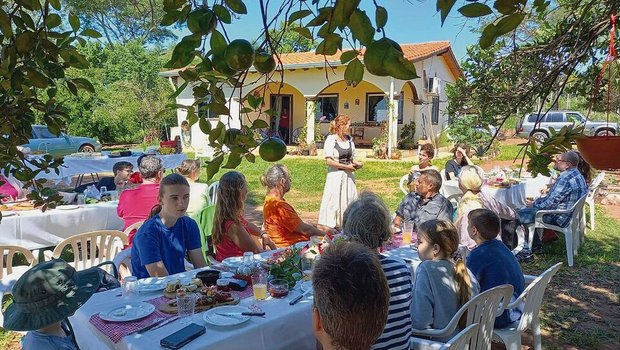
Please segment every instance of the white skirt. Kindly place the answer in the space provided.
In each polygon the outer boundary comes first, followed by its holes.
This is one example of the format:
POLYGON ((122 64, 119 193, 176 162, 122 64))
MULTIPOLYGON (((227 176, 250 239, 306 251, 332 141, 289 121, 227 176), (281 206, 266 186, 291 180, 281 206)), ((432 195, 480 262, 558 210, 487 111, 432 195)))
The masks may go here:
POLYGON ((330 227, 338 227, 342 228, 342 221, 344 212, 350 203, 357 198, 357 192, 355 182, 355 177, 353 172, 348 172, 330 167, 329 166, 320 209, 318 223, 330 227))

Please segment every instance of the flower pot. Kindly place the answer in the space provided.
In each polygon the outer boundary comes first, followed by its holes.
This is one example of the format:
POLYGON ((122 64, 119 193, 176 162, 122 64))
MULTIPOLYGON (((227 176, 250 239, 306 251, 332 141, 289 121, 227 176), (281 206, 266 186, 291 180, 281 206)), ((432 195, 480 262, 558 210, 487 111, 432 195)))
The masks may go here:
POLYGON ((620 137, 616 136, 591 136, 577 139, 578 150, 586 161, 594 168, 599 170, 614 169, 620 169, 620 158, 618 155, 618 151, 620 148, 620 137))
POLYGON ((306 149, 302 150, 302 155, 305 156, 309 156, 310 154, 310 150, 306 149))

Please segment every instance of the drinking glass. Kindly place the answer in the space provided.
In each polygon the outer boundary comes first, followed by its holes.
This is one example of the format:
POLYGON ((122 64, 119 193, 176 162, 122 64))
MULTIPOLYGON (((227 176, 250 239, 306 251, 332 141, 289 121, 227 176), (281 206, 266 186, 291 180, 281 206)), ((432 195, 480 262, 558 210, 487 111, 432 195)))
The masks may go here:
POLYGON ((80 193, 80 194, 77 195, 77 204, 80 205, 84 205, 85 203, 85 195, 80 193))
POLYGON ((135 295, 137 291, 138 285, 137 277, 133 276, 128 276, 122 279, 122 296, 126 298, 127 298, 131 297, 135 295))
POLYGON ((267 298, 267 274, 263 271, 258 271, 251 276, 253 292, 255 300, 263 300, 267 298))
POLYGON ((289 286, 287 281, 283 279, 275 279, 270 281, 269 282, 269 291, 270 295, 274 298, 282 298, 288 295, 289 291, 289 286))
POLYGON ((195 311, 196 297, 194 293, 188 293, 184 295, 177 295, 176 299, 177 301, 178 314, 182 324, 187 324, 191 323, 195 311))
POLYGON ((106 191, 107 193, 107 187, 105 186, 101 186, 100 189, 100 193, 103 195, 106 191))
POLYGON ((307 257, 302 257, 301 261, 302 273, 304 277, 304 279, 309 280, 311 279, 312 275, 314 260, 314 259, 307 257))
POLYGON ((403 223, 402 232, 402 241, 401 246, 409 246, 412 241, 413 225, 414 227, 413 222, 405 222, 403 223))

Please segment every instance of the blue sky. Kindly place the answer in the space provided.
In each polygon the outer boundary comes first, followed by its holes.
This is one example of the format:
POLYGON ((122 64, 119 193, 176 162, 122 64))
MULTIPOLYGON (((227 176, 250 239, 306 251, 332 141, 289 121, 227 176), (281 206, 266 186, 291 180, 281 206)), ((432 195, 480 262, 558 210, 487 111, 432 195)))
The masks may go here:
MULTIPOLYGON (((447 19, 442 28, 439 13, 435 11, 436 5, 435 0, 377 0, 378 4, 386 8, 388 12, 388 22, 386 28, 386 33, 388 37, 402 44, 430 41, 446 40, 450 41, 456 56, 460 62, 466 53, 466 47, 477 42, 479 34, 472 32, 470 27, 475 26, 475 21, 465 22, 460 14, 453 9, 454 14, 447 19)), ((252 39, 256 38, 261 31, 262 25, 258 0, 245 0, 248 10, 248 14, 243 16, 239 19, 234 19, 232 24, 225 27, 228 35, 231 40, 239 38, 252 39)), ((374 6, 371 0, 363 0, 361 9, 366 11, 374 25, 374 6)), ((279 1, 272 0, 269 8, 275 8, 279 1)), ((379 37, 380 33, 376 33, 375 38, 379 37)))

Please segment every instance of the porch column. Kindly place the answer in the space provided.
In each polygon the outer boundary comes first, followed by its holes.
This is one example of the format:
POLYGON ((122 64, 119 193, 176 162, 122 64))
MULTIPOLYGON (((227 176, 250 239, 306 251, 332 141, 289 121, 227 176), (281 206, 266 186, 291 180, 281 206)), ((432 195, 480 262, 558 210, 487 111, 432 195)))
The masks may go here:
MULTIPOLYGON (((392 100, 390 105, 390 109, 392 112, 393 124, 392 122, 393 127, 392 132, 392 148, 393 146, 396 150, 398 146, 398 126, 399 104, 397 98, 396 100, 392 100)), ((400 98, 403 98, 402 94, 400 98)))
POLYGON ((315 136, 315 117, 316 101, 308 99, 306 99, 306 144, 310 145, 314 144, 315 136))
POLYGON ((394 117, 394 105, 393 101, 394 97, 394 79, 390 77, 389 91, 388 100, 387 107, 388 105, 388 123, 387 127, 388 135, 387 152, 388 158, 392 159, 391 158, 392 149, 393 145, 393 139, 394 117))

